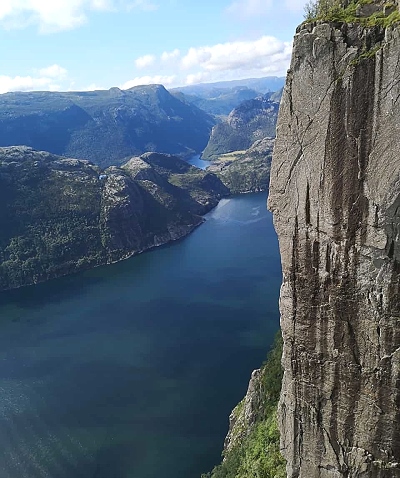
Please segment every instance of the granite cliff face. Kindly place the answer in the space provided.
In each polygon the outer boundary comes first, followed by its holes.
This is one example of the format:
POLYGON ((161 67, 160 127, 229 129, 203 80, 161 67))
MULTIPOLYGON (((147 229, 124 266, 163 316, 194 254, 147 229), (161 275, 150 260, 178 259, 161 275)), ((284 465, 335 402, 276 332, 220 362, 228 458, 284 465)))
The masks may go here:
POLYGON ((283 269, 280 306, 284 347, 283 358, 284 374, 280 405, 281 446, 288 463, 288 477, 314 478, 353 477, 400 477, 400 154, 398 144, 400 133, 400 27, 363 27, 357 24, 312 23, 300 26, 295 37, 292 59, 278 119, 277 136, 272 165, 269 204, 279 238, 283 269))
POLYGON ((219 199, 230 192, 215 175, 190 166, 176 157, 155 153, 149 153, 133 158, 120 169, 114 166, 103 171, 88 161, 59 157, 46 152, 39 152, 27 147, 0 148, 0 284, 0 290, 10 289, 39 282, 99 265, 114 262, 151 248, 182 237, 203 221, 201 216, 217 204, 219 199))

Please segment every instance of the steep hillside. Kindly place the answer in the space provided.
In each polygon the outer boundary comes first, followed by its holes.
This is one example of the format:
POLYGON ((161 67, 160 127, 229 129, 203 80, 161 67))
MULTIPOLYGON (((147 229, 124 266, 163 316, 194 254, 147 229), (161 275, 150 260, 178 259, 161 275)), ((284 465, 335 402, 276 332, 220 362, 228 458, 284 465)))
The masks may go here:
POLYGON ((213 127, 209 141, 202 154, 203 159, 214 159, 222 154, 237 151, 247 150, 255 141, 262 139, 266 137, 271 138, 275 137, 276 122, 279 108, 279 103, 269 99, 269 95, 263 96, 258 98, 246 101, 242 103, 230 113, 226 121, 219 123, 213 127))
POLYGON ((397 143, 400 133, 400 35, 398 7, 392 4, 386 11, 376 2, 368 5, 349 4, 348 8, 335 6, 326 16, 333 22, 322 20, 301 25, 295 37, 291 65, 282 99, 272 166, 269 201, 279 239, 283 270, 283 280, 280 303, 284 348, 283 357, 284 375, 279 411, 283 452, 288 462, 288 478, 394 478, 400 475, 400 155, 397 143))
POLYGON ((124 162, 124 158, 149 151, 154 151, 186 156, 202 151, 206 145, 214 122, 213 118, 194 106, 182 102, 172 95, 161 85, 137 86, 125 91, 114 88, 104 91, 57 93, 50 92, 10 93, 0 95, 0 146, 24 145, 60 155, 89 160, 103 167, 124 162))
POLYGON ((281 359, 282 351, 282 339, 279 333, 276 338, 272 349, 269 353, 266 361, 261 368, 253 371, 246 395, 232 412, 229 418, 230 424, 224 447, 222 464, 218 465, 211 472, 202 475, 202 478, 247 478, 251 477, 270 478, 285 478, 285 463, 279 451, 279 432, 277 427, 276 412, 281 385, 282 375, 281 359))
POLYGON ((184 236, 203 221, 200 216, 215 206, 220 198, 229 192, 216 176, 193 167, 175 157, 153 153, 133 158, 121 168, 111 167, 104 171, 87 161, 59 157, 46 152, 39 152, 26 147, 0 148, 0 221, 2 226, 0 232, 0 290, 13 288, 42 281, 91 267, 116 261, 150 248, 184 236))
POLYGON ((273 139, 265 138, 254 142, 248 150, 225 154, 217 158, 207 169, 207 171, 215 173, 228 188, 232 194, 263 191, 268 190, 270 178, 270 171, 274 141, 273 139))

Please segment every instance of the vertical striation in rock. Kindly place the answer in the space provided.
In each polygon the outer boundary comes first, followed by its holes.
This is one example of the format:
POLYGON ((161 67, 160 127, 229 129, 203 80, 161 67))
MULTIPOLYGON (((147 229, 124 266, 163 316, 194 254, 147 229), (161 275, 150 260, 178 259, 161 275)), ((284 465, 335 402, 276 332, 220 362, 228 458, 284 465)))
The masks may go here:
POLYGON ((400 477, 400 148, 400 28, 365 27, 355 24, 313 23, 299 27, 295 39, 291 64, 280 109, 272 168, 269 201, 279 239, 283 270, 280 305, 284 348, 283 356, 284 376, 280 402, 281 447, 288 462, 288 478, 341 477, 400 477))

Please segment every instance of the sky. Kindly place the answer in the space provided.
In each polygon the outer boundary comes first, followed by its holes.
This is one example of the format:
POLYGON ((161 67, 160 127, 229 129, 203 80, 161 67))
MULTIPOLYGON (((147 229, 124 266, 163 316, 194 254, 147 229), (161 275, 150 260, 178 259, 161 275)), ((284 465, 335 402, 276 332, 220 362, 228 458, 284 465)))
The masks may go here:
POLYGON ((0 0, 0 94, 12 91, 81 91, 117 87, 125 89, 138 85, 159 83, 168 88, 206 82, 270 76, 284 76, 289 66, 292 41, 296 26, 302 22, 306 0, 0 0))

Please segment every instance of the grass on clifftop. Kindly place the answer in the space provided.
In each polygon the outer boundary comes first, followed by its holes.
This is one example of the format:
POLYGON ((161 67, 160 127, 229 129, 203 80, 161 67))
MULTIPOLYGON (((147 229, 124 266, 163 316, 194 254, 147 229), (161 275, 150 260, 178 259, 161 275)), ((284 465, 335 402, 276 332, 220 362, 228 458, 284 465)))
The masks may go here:
POLYGON ((400 13, 398 9, 394 4, 389 2, 384 5, 381 10, 374 13, 368 16, 364 16, 356 14, 363 5, 373 4, 372 0, 366 0, 354 1, 344 8, 341 4, 339 0, 310 0, 305 7, 305 15, 306 22, 322 20, 320 21, 351 23, 359 23, 366 27, 381 26, 385 28, 400 22, 400 13), (390 9, 394 9, 393 13, 387 14, 390 9))
MULTIPOLYGON (((283 373, 281 365, 282 347, 282 339, 280 331, 268 356, 267 360, 263 365, 261 370, 262 378, 262 401, 256 421, 245 438, 228 452, 224 452, 224 461, 209 473, 203 474, 201 478, 286 478, 285 461, 280 453, 279 446, 280 437, 277 422, 277 406, 279 398, 283 373)), ((239 413, 243 403, 242 401, 236 408, 234 412, 239 413)))

